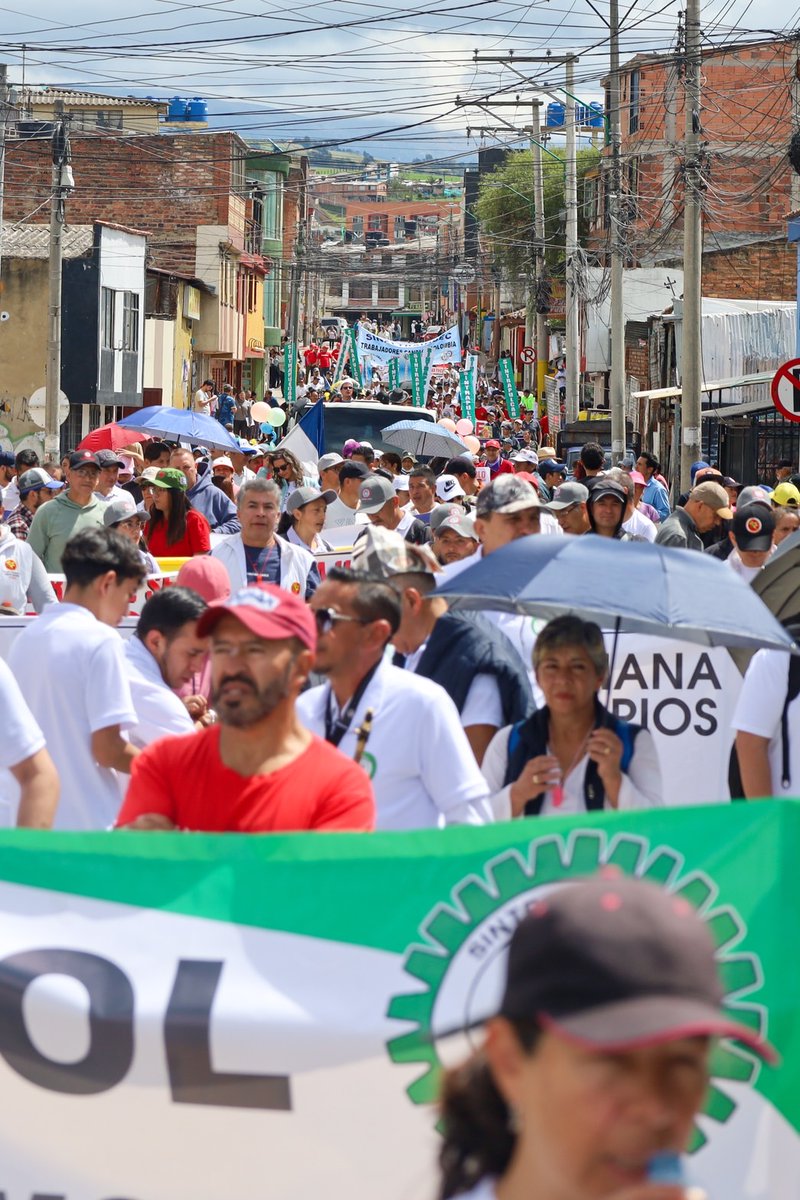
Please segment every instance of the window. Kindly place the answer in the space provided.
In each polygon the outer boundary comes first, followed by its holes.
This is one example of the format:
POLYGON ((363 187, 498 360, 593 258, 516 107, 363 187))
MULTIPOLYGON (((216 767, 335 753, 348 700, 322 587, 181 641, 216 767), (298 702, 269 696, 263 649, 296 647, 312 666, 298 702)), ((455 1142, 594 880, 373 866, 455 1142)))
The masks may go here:
POLYGON ((352 228, 353 236, 359 238, 363 236, 364 229, 363 222, 363 216, 353 216, 352 228))
POLYGON ((113 350, 114 346, 115 300, 115 293, 111 288, 103 287, 101 297, 101 348, 113 350))
POLYGON ((394 221, 394 241, 405 241, 405 218, 402 216, 395 216, 394 221))
POLYGON ((122 349, 126 351, 139 352, 139 311, 140 299, 138 294, 129 291, 123 293, 123 342, 122 349))
POLYGON ((629 133, 632 134, 638 131, 640 126, 640 72, 638 68, 630 72, 629 83, 629 133))
POLYGON ((394 303, 398 303, 398 284, 395 282, 379 282, 378 291, 378 299, 381 301, 388 301, 394 303))
POLYGON ((370 279, 351 279, 349 287, 349 294, 350 300, 367 300, 371 301, 372 295, 372 283, 370 279))

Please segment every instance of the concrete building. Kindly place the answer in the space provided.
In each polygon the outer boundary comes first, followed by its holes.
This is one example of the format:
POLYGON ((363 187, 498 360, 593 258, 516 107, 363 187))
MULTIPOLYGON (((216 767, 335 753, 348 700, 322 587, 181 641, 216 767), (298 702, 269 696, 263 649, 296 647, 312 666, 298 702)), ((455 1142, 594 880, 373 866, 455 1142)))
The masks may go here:
POLYGON ((12 127, 34 130, 38 124, 54 121, 59 107, 69 121, 70 131, 112 135, 116 132, 158 133, 160 121, 166 118, 169 106, 166 102, 130 96, 122 97, 45 86, 17 89, 15 120, 12 127))
MULTIPOLYGON (((69 224, 63 237, 61 386, 70 404, 62 429, 62 444, 74 446, 89 429, 122 415, 122 409, 141 406, 143 398, 143 327, 144 323, 146 234, 139 230, 98 222, 91 225, 69 224)), ((43 452, 43 429, 28 404, 33 394, 46 386, 49 284, 49 230, 42 226, 5 227, 3 233, 3 319, 0 341, 0 441, 5 449, 31 445, 43 452)))

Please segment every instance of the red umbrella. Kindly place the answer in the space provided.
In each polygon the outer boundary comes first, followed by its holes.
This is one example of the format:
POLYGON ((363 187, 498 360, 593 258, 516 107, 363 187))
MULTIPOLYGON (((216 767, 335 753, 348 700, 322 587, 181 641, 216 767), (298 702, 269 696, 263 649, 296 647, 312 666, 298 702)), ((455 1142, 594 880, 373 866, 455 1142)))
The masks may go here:
POLYGON ((141 443, 152 440, 152 435, 137 432, 113 422, 104 425, 92 431, 78 443, 77 450, 83 450, 87 449, 95 452, 102 449, 121 450, 137 442, 141 443))

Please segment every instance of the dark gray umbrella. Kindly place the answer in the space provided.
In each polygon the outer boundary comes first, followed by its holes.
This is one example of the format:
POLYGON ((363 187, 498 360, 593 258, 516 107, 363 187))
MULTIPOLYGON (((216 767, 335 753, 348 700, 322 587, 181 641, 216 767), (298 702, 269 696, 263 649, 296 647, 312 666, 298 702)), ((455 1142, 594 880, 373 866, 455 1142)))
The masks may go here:
POLYGON ((570 612, 620 632, 647 633, 712 646, 791 649, 795 643, 754 591, 724 563, 704 554, 641 542, 623 542, 592 535, 581 537, 533 535, 515 541, 490 554, 437 589, 457 608, 492 609, 550 618, 570 612))

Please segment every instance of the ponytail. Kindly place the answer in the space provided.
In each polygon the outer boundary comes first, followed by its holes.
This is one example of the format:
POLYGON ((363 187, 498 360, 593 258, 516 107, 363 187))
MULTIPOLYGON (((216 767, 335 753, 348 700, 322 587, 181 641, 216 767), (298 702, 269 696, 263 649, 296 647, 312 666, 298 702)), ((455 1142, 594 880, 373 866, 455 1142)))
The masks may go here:
MULTIPOLYGON (((445 1073, 440 1090, 440 1109, 443 1140, 439 1156, 441 1182, 437 1200, 448 1200, 470 1190, 484 1177, 501 1177, 509 1166, 516 1143, 517 1134, 511 1110, 498 1088, 483 1050, 478 1050, 463 1064, 445 1073)), ((534 1022, 515 1022, 513 1026, 521 1044, 528 1054, 534 1050, 540 1031, 534 1022)))

